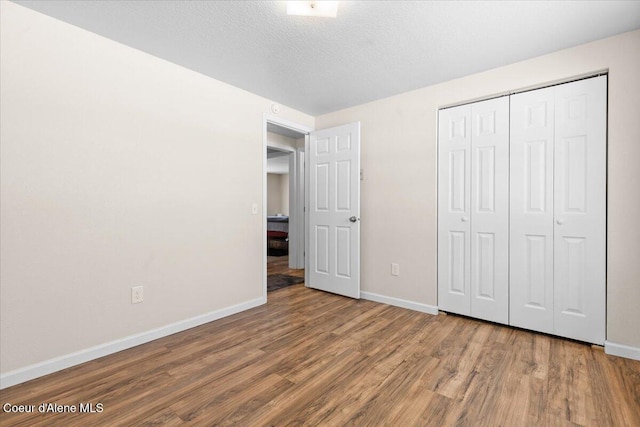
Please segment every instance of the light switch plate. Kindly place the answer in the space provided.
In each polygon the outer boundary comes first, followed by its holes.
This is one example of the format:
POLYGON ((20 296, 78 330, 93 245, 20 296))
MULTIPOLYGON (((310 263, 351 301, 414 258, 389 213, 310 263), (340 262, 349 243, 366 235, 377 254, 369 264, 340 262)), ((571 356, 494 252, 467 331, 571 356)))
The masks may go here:
POLYGON ((143 286, 136 286, 131 288, 131 303, 133 304, 142 303, 143 301, 143 286))
POLYGON ((395 276, 399 276, 399 264, 397 263, 392 263, 391 266, 391 275, 395 276))

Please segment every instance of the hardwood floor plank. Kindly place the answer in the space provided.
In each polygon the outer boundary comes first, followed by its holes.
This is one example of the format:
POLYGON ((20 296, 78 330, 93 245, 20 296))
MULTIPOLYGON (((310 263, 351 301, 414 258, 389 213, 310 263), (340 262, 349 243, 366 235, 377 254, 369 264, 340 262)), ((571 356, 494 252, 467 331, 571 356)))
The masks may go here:
POLYGON ((124 351, 77 366, 70 368, 30 381, 17 387, 0 390, 3 401, 11 401, 28 396, 34 402, 45 402, 49 396, 55 395, 64 398, 68 393, 72 394, 77 393, 86 388, 94 389, 96 382, 103 382, 105 378, 113 378, 118 373, 125 372, 132 367, 163 354, 168 354, 169 350, 162 347, 150 348, 143 353, 137 352, 133 349, 124 351), (104 362, 109 359, 109 363, 104 362))
POLYGON ((422 395, 416 396, 415 392, 419 389, 413 385, 420 382, 421 377, 428 374, 430 366, 434 364, 431 358, 424 358, 410 363, 406 361, 396 367, 379 386, 371 398, 361 406, 355 414, 347 421, 346 425, 374 425, 378 420, 385 419, 391 420, 399 416, 402 412, 407 410, 407 403, 412 401, 412 399, 425 399, 422 395))
POLYGON ((288 424, 299 425, 305 422, 305 414, 311 413, 322 406, 327 399, 340 393, 341 389, 341 377, 347 374, 354 365, 358 365, 366 360, 366 356, 356 351, 348 349, 339 353, 332 359, 332 363, 325 365, 323 369, 316 372, 314 376, 292 388, 292 393, 286 396, 282 396, 269 404, 270 410, 262 415, 259 419, 245 420, 250 425, 284 425, 288 424))
POLYGON ((416 423, 410 425, 429 427, 440 427, 448 424, 445 424, 447 415, 452 411, 455 401, 444 396, 434 393, 430 393, 430 398, 427 405, 420 415, 416 423))
MULTIPOLYGON (((130 426, 134 425, 257 426, 317 425, 486 426, 640 426, 640 362, 607 355, 584 344, 453 315, 434 316, 367 301, 353 300, 295 285, 268 294, 268 304, 69 369, 0 391, 0 402, 18 404, 101 402, 105 412, 89 414, 19 414, 0 411, 1 426, 130 426)), ((284 260, 278 270, 285 271, 284 260)))
MULTIPOLYGON (((612 412, 615 422, 619 425, 627 425, 640 426, 640 371, 636 368, 639 362, 621 358, 613 357, 613 363, 603 363, 600 365, 604 370, 603 374, 607 381, 609 391, 608 395, 611 399, 614 408, 612 412)), ((600 359, 611 358, 602 352, 595 352, 592 357, 600 359)))
POLYGON ((150 427, 157 426, 168 427, 181 426, 185 423, 170 409, 166 410, 161 412, 159 415, 150 417, 150 418, 138 421, 135 425, 142 427, 150 427))
POLYGON ((185 421, 194 421, 194 425, 219 425, 221 419, 232 417, 241 417, 248 411, 244 405, 247 401, 258 398, 261 394, 264 400, 266 392, 275 390, 279 393, 291 387, 292 383, 275 374, 269 374, 265 376, 257 375, 249 376, 245 381, 224 382, 225 390, 218 386, 198 395, 199 399, 194 399, 195 396, 188 396, 170 407, 185 421))
MULTIPOLYGON (((503 382, 508 372, 510 352, 506 351, 503 345, 498 342, 486 341, 483 347, 482 356, 468 373, 463 386, 451 397, 454 402, 445 419, 444 425, 481 425, 496 417, 495 407, 500 401, 499 396, 503 389, 503 382)), ((448 389, 440 386, 442 376, 439 376, 433 390, 441 394, 448 389)), ((451 375, 451 366, 458 367, 454 362, 450 361, 444 366, 446 375, 451 375)))

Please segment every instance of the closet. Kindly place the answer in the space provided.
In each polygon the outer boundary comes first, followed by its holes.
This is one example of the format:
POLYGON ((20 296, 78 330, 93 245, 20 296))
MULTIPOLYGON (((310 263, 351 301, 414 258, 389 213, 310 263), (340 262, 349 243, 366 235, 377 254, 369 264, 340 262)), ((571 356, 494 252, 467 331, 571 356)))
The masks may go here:
POLYGON ((606 75, 440 110, 438 137, 438 306, 442 310, 603 345, 605 336, 606 198, 606 75))

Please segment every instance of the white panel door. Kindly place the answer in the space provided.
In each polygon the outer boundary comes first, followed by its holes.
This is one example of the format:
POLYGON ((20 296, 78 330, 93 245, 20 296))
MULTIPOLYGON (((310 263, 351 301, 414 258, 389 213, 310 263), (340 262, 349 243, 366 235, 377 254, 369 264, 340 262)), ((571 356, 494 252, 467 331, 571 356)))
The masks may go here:
POLYGON ((602 76, 561 85, 555 87, 554 212, 554 261, 555 266, 554 283, 554 334, 603 345, 605 336, 606 192, 606 109, 607 77, 602 76))
POLYGON ((554 87, 511 95, 510 118, 510 324, 547 333, 553 333, 554 302, 553 287, 554 270, 553 235, 553 161, 554 139, 554 87))
POLYGON ((509 130, 509 97, 498 98, 471 104, 471 299, 471 315, 477 318, 505 324, 509 323, 509 130))
POLYGON ((309 200, 308 230, 309 242, 307 281, 309 287, 354 298, 360 297, 360 151, 360 122, 310 133, 308 154, 309 200))
POLYGON ((471 146, 471 105, 464 105, 439 111, 438 144, 438 307, 443 310, 464 315, 470 315, 470 226, 471 213, 470 202, 471 146))

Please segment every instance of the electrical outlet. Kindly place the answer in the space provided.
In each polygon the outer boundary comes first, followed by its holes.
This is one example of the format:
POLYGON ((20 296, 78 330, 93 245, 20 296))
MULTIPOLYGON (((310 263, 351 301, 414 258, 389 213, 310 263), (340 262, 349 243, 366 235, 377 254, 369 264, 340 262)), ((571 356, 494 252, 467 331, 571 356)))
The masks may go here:
POLYGON ((131 288, 131 303, 134 304, 143 302, 143 286, 137 286, 131 288))
POLYGON ((394 276, 399 276, 400 273, 399 268, 399 264, 397 263, 391 263, 391 275, 394 276))

